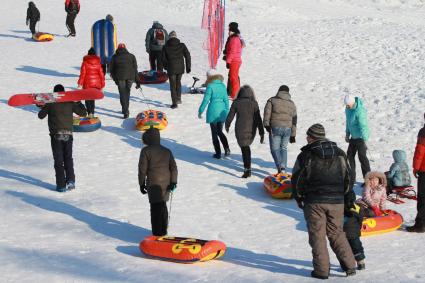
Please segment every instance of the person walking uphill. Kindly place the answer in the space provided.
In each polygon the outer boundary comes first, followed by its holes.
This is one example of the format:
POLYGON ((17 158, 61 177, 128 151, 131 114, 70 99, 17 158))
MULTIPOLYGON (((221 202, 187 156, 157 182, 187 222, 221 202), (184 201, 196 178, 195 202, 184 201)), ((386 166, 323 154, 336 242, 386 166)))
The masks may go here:
POLYGON ((126 120, 129 116, 129 103, 131 87, 134 81, 136 84, 136 88, 140 88, 140 81, 138 76, 137 63, 135 56, 127 51, 125 44, 120 43, 115 53, 112 57, 110 65, 110 71, 111 77, 114 81, 118 88, 120 96, 120 101, 122 108, 122 113, 126 120))
POLYGON ((26 23, 27 27, 29 25, 30 30, 33 36, 36 32, 35 30, 36 24, 39 20, 40 22, 40 13, 34 2, 30 1, 28 4, 27 15, 26 19, 26 23))
POLYGON ((253 89, 249 85, 244 85, 239 91, 237 99, 233 102, 226 120, 225 127, 227 133, 236 114, 236 118, 235 133, 238 144, 241 148, 244 166, 244 172, 241 178, 247 178, 251 176, 251 152, 250 147, 255 137, 257 128, 258 128, 260 137, 260 142, 264 144, 264 130, 259 108, 257 101, 256 101, 253 89))
POLYGON ((149 59, 150 65, 151 70, 163 71, 162 50, 169 38, 167 31, 163 27, 158 21, 154 21, 152 27, 148 31, 146 35, 145 42, 146 51, 149 55, 149 59))
POLYGON ((75 25, 74 23, 78 13, 79 13, 80 9, 80 4, 79 0, 66 0, 65 3, 65 11, 67 12, 66 23, 67 28, 69 32, 68 38, 70 36, 75 37, 76 35, 75 25))
POLYGON ((231 24, 233 25, 229 25, 229 37, 226 42, 225 51, 225 56, 226 66, 229 70, 228 81, 228 95, 232 98, 230 99, 235 99, 240 87, 239 72, 240 67, 242 63, 241 54, 242 56, 242 49, 244 46, 242 39, 240 37, 240 32, 238 28, 238 24, 236 23, 231 24))
POLYGON ((171 31, 169 37, 170 37, 162 50, 162 62, 167 72, 169 78, 172 103, 171 108, 177 108, 177 104, 181 104, 181 79, 185 69, 185 62, 186 64, 186 73, 191 73, 191 57, 189 52, 185 44, 180 42, 175 31, 171 31))
POLYGON ((166 203, 169 199, 170 192, 173 192, 177 184, 177 167, 172 152, 168 149, 160 144, 160 134, 158 129, 152 127, 145 132, 142 137, 143 142, 146 146, 141 150, 138 168, 138 176, 141 194, 148 194, 150 205, 152 232, 153 236, 162 236, 167 235, 168 219, 168 212, 166 203))
POLYGON ((285 85, 281 85, 276 95, 268 100, 264 109, 263 125, 269 134, 270 148, 278 173, 287 170, 287 148, 288 142, 295 143, 297 120, 297 110, 295 104, 291 99, 291 95, 289 93, 289 88, 285 85))
MULTIPOLYGON (((94 88, 100 90, 104 89, 105 83, 105 78, 103 70, 101 63, 101 59, 95 53, 94 48, 90 48, 87 55, 83 57, 83 62, 80 69, 80 76, 78 82, 78 88, 86 89, 90 88, 94 88)), ((95 104, 95 100, 86 100, 85 103, 87 109, 87 113, 90 118, 94 117, 95 104)))
POLYGON ((370 167, 369 161, 366 154, 367 150, 366 143, 369 137, 369 130, 367 120, 367 113, 360 98, 348 95, 343 99, 346 106, 345 112, 346 116, 346 135, 345 139, 349 144, 347 151, 347 157, 349 161, 352 172, 352 176, 354 181, 356 180, 356 173, 355 156, 357 151, 361 167, 363 178, 371 170, 370 167))
POLYGON ((307 130, 307 140, 308 144, 301 149, 294 166, 292 175, 293 193, 299 207, 303 209, 308 231, 310 245, 312 249, 314 269, 310 275, 315 278, 327 279, 330 271, 330 263, 326 238, 328 238, 331 247, 340 262, 346 270, 347 276, 354 275, 356 263, 354 256, 343 230, 344 205, 345 199, 352 196, 353 181, 350 174, 350 167, 345 154, 335 143, 326 139, 325 130, 321 124, 314 124, 307 130))
POLYGON ((221 158, 221 150, 220 141, 222 143, 226 156, 230 155, 230 151, 227 139, 223 132, 223 126, 229 111, 229 100, 227 94, 226 88, 223 82, 224 78, 214 69, 212 69, 207 72, 206 89, 203 99, 198 111, 198 118, 202 119, 202 114, 208 105, 206 122, 210 125, 213 144, 215 151, 214 158, 219 159, 221 158))
MULTIPOLYGON (((414 155, 413 160, 413 172, 414 176, 418 179, 417 186, 417 214, 414 225, 406 228, 407 232, 417 232, 421 233, 425 232, 425 124, 424 127, 419 131, 414 155)), ((424 117, 425 119, 425 112, 424 117)))
MULTIPOLYGON (((72 131, 73 129, 73 113, 82 116, 86 116, 86 109, 81 103, 67 102, 61 103, 49 103, 42 106, 38 114, 39 119, 43 119, 48 115, 48 123, 51 140, 51 145, 54 161, 54 166, 56 174, 56 190, 59 192, 75 189, 75 177, 73 165, 72 151, 73 141, 72 131)), ((54 87, 54 92, 60 92, 65 91, 64 87, 59 84, 54 87)))

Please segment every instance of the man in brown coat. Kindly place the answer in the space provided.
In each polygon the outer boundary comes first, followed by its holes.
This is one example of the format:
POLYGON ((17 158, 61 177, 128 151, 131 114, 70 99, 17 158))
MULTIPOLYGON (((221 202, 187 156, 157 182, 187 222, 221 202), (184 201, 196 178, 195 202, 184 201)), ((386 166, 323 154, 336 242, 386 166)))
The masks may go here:
POLYGON ((162 236, 167 235, 168 219, 168 212, 166 203, 169 199, 169 194, 176 188, 177 180, 177 167, 172 152, 167 148, 160 145, 160 134, 158 129, 154 128, 150 128, 142 136, 143 143, 146 145, 141 151, 138 168, 138 173, 140 189, 142 194, 148 193, 150 205, 152 232, 153 236, 162 236))
POLYGON ((295 198, 300 208, 304 210, 304 215, 307 225, 309 237, 309 243, 312 248, 314 270, 310 273, 313 278, 327 279, 330 271, 330 263, 326 238, 328 238, 331 246, 347 276, 356 275, 356 261, 343 230, 344 205, 352 194, 353 181, 350 174, 350 168, 344 151, 337 147, 336 143, 326 140, 324 127, 320 124, 314 124, 307 130, 307 145, 302 148, 294 166, 292 180, 295 198))

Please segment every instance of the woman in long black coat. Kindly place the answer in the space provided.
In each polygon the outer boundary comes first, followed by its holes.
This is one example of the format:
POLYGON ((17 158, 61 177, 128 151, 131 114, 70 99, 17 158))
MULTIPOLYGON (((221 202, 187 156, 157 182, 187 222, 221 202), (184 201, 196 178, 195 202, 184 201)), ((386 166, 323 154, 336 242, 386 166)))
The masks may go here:
POLYGON ((235 133, 238 144, 241 148, 244 166, 244 173, 241 178, 247 178, 251 176, 251 152, 250 147, 255 137, 257 129, 258 127, 260 138, 260 142, 264 144, 264 130, 259 108, 257 101, 256 101, 253 89, 249 85, 245 85, 240 88, 236 101, 233 102, 226 120, 225 127, 226 131, 228 132, 235 115, 236 115, 235 133))

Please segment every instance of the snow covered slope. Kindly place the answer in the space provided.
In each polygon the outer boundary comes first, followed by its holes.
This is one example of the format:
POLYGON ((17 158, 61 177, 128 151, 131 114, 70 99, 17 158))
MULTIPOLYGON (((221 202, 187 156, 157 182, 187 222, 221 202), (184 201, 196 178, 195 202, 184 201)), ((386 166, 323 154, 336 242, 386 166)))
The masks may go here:
MULTIPOLYGON (((168 84, 142 87, 146 99, 133 88, 130 106, 131 117, 148 108, 146 102, 156 109, 167 112, 170 124, 162 133, 163 144, 174 151, 179 169, 178 187, 173 197, 169 234, 223 240, 229 247, 222 260, 192 265, 184 265, 147 259, 138 251, 138 242, 150 233, 149 203, 140 193, 137 178, 137 166, 141 144, 141 134, 133 129, 134 119, 121 120, 118 89, 110 79, 105 88, 105 99, 96 103, 96 110, 104 126, 94 133, 75 133, 74 154, 77 190, 63 194, 55 192, 53 163, 46 120, 38 120, 36 107, 13 108, 6 105, 8 97, 16 93, 51 90, 55 84, 62 83, 68 88, 76 88, 81 61, 90 46, 90 26, 110 12, 117 22, 118 38, 137 57, 140 71, 149 67, 144 45, 145 33, 154 20, 159 20, 168 31, 175 30, 192 54, 192 74, 203 78, 207 68, 207 56, 201 45, 206 36, 200 29, 203 1, 170 0, 166 1, 99 1, 81 1, 81 11, 76 20, 77 38, 66 38, 65 15, 62 1, 44 0, 35 2, 42 13, 40 30, 55 34, 56 38, 50 43, 34 43, 25 24, 26 1, 3 0, 0 21, 0 47, 3 55, 0 67, 0 201, 0 270, 3 282, 310 282, 311 256, 303 215, 294 202, 272 200, 262 189, 262 178, 275 171, 268 144, 261 145, 258 137, 253 146, 253 178, 240 180, 243 165, 232 127, 229 136, 232 156, 221 160, 213 160, 209 126, 197 118, 197 110, 202 98, 198 95, 183 95, 183 105, 171 111, 168 84)), ((242 84, 250 84, 254 89, 261 108, 269 97, 274 95, 281 84, 287 84, 298 107, 299 121, 297 143, 289 145, 289 164, 293 164, 301 146, 305 144, 305 132, 312 123, 321 122, 330 138, 346 149, 343 97, 348 92, 362 97, 369 112, 371 138, 368 144, 372 169, 384 171, 390 167, 392 149, 405 149, 411 161, 417 132, 422 125, 425 106, 425 51, 425 22, 423 1, 416 0, 279 0, 227 1, 227 21, 238 21, 246 43, 240 75, 242 84)), ((396 232, 364 239, 368 268, 347 282, 423 282, 425 278, 423 235, 396 232)), ((414 201, 401 205, 388 205, 402 213, 407 223, 412 223, 416 214, 414 201)), ((340 282, 342 276, 336 259, 332 254, 331 281, 340 282)), ((191 75, 184 75, 183 84, 191 85, 191 75)), ((224 63, 220 61, 218 70, 227 75, 224 63)))

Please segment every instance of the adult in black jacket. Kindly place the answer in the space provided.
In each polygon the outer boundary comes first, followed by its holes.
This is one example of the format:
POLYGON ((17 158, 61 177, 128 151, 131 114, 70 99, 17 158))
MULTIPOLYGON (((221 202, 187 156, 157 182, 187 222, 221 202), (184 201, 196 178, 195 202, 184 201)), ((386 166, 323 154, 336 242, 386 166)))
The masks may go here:
POLYGON ((169 149, 160 145, 160 135, 159 130, 155 128, 151 128, 146 131, 142 137, 143 142, 146 146, 141 150, 138 168, 138 174, 140 190, 143 194, 148 193, 150 205, 152 232, 154 236, 163 236, 167 234, 168 218, 168 212, 166 203, 169 199, 170 193, 176 188, 178 171, 177 166, 172 153, 169 149))
POLYGON ((186 64, 186 73, 191 73, 191 57, 189 52, 185 44, 180 42, 179 38, 178 40, 175 30, 169 33, 169 39, 165 45, 162 50, 162 62, 164 67, 167 71, 169 77, 170 87, 172 102, 171 108, 176 108, 177 104, 181 104, 181 81, 182 75, 185 70, 185 62, 186 64))
POLYGON ((79 0, 66 0, 65 3, 65 10, 67 14, 66 21, 66 25, 69 32, 68 38, 70 36, 71 36, 75 37, 76 35, 75 24, 74 24, 76 17, 80 10, 80 5, 79 0))
POLYGON ((131 87, 134 81, 136 84, 136 88, 140 88, 140 82, 138 76, 137 65, 137 61, 135 56, 127 51, 125 44, 120 43, 116 51, 111 60, 110 67, 110 73, 112 78, 115 82, 118 87, 119 92, 120 96, 120 101, 122 108, 122 113, 125 119, 129 117, 129 103, 131 87))
POLYGON ((341 264, 346 270, 347 276, 355 274, 355 258, 343 231, 344 204, 345 199, 351 196, 353 182, 350 172, 350 167, 345 154, 335 143, 326 139, 324 127, 320 124, 314 124, 307 130, 307 138, 308 144, 301 149, 293 169, 292 181, 295 198, 299 207, 303 209, 307 225, 309 237, 309 243, 312 248, 314 270, 311 274, 314 278, 327 279, 329 275, 330 265, 326 238, 328 238, 331 247, 341 264))
POLYGON ((240 89, 236 99, 232 104, 225 123, 225 128, 227 133, 236 114, 236 118, 235 133, 238 144, 241 148, 244 166, 244 173, 241 178, 246 178, 251 176, 251 153, 250 146, 255 138, 257 127, 260 135, 260 142, 264 143, 264 130, 259 107, 255 97, 253 89, 247 85, 243 85, 240 89))
POLYGON ((29 25, 30 30, 33 36, 36 33, 35 28, 37 22, 40 21, 40 13, 34 2, 30 1, 28 4, 27 14, 26 21, 26 25, 29 25))
MULTIPOLYGON (((73 140, 72 132, 73 128, 73 112, 81 116, 85 116, 87 115, 85 107, 81 102, 77 103, 71 102, 65 102, 61 103, 51 103, 43 105, 37 116, 42 119, 48 116, 48 123, 51 140, 51 145, 54 161, 54 166, 56 174, 56 186, 57 191, 62 192, 76 188, 75 187, 75 178, 73 166, 72 150, 73 140)), ((56 85, 54 88, 54 92, 59 92, 64 91, 64 87, 61 85, 56 85)))

